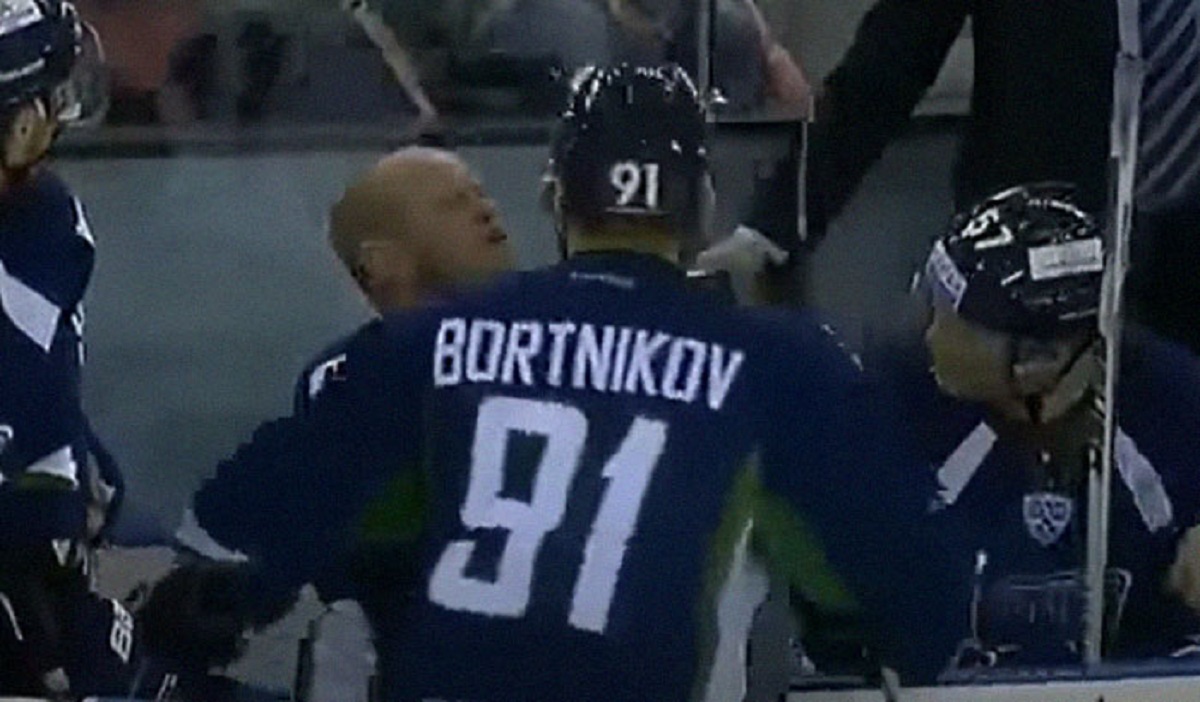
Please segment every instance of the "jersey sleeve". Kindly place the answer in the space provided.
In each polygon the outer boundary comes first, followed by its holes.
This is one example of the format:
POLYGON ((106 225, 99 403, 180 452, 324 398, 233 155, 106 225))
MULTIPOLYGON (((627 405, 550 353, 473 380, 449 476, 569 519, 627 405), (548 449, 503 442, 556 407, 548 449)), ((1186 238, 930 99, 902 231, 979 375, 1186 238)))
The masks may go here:
POLYGON ((1135 502, 1148 525, 1165 520, 1156 517, 1159 489, 1165 490, 1171 520, 1179 533, 1200 523, 1200 479, 1195 468, 1195 457, 1200 454, 1200 360, 1186 348, 1135 326, 1127 332, 1118 393, 1118 423, 1128 434, 1118 437, 1118 468, 1123 468, 1122 476, 1135 493, 1135 502))
POLYGON ((61 311, 70 311, 82 301, 93 272, 95 253, 95 239, 83 204, 58 177, 46 172, 33 185, 17 209, 11 224, 29 245, 14 248, 9 264, 12 272, 31 288, 61 311))
POLYGON ((281 590, 319 579, 344 566, 343 561, 361 535, 361 523, 373 500, 414 467, 418 426, 413 409, 402 398, 417 396, 403 387, 397 368, 403 368, 404 359, 379 338, 363 334, 349 345, 345 378, 335 400, 314 403, 307 412, 264 423, 232 456, 219 464, 215 476, 205 482, 194 497, 193 506, 198 525, 221 546, 244 554, 257 563, 266 578, 281 590))
POLYGON ((78 307, 90 280, 94 258, 94 247, 82 206, 59 179, 47 173, 10 197, 0 220, 5 235, 0 243, 0 425, 7 425, 12 435, 3 463, 7 475, 37 465, 36 469, 77 480, 77 456, 69 448, 84 438, 85 424, 81 408, 80 383, 82 317, 78 307))
POLYGON ((930 471, 911 455, 878 390, 835 343, 819 341, 793 351, 791 363, 803 366, 801 374, 786 372, 787 356, 776 359, 772 381, 774 405, 785 419, 766 422, 760 471, 765 498, 776 506, 764 522, 776 525, 792 525, 808 547, 777 551, 774 567, 781 570, 799 592, 814 592, 844 612, 851 601, 861 607, 866 629, 880 660, 900 671, 907 681, 929 682, 945 667, 968 626, 970 555, 931 513, 936 492, 930 471))

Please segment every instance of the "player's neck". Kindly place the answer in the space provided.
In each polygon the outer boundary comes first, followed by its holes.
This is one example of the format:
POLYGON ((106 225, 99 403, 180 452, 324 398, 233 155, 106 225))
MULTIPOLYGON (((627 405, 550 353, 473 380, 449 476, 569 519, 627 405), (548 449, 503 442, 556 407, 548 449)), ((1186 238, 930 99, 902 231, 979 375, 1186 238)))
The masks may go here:
POLYGON ((423 294, 415 285, 403 283, 393 283, 374 286, 366 294, 370 304, 380 314, 405 311, 422 305, 426 300, 434 296, 430 294, 423 294))
POLYGON ((573 229, 568 232, 568 249, 571 254, 611 252, 627 252, 651 255, 661 258, 670 263, 677 265, 680 257, 679 242, 677 238, 659 229, 630 226, 617 228, 607 228, 602 231, 585 231, 573 229))
POLYGON ((15 170, 0 168, 0 197, 7 195, 15 187, 23 183, 27 183, 34 179, 37 172, 36 168, 23 168, 15 170))

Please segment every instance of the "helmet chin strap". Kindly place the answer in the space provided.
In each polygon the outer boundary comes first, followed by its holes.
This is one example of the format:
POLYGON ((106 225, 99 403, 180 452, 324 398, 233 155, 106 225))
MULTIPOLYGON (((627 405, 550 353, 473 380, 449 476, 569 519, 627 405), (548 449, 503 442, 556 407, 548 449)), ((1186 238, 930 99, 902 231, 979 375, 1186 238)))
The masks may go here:
MULTIPOLYGON (((1097 346, 1097 341, 1091 341, 1081 346, 1068 360, 1048 385, 1048 389, 1029 393, 1023 396, 1023 401, 1029 422, 1038 425, 1045 424, 1061 417, 1074 408, 1095 385, 1100 368, 1098 357, 1093 352, 1097 346)), ((1010 370, 1015 382, 1015 368, 1020 362, 1017 357, 1015 340, 1010 346, 1011 363, 1010 370)))

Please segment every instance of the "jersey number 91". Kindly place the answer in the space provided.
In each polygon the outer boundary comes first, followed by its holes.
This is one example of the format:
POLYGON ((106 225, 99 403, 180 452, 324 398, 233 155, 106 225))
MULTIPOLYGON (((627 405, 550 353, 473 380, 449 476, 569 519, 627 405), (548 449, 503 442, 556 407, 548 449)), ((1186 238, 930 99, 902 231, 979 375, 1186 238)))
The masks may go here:
MULTIPOLYGON (((562 525, 571 485, 579 470, 588 431, 588 420, 580 409, 561 403, 492 396, 480 403, 471 456, 469 484, 460 517, 468 529, 502 529, 508 532, 494 581, 472 578, 465 573, 477 543, 470 539, 454 541, 447 545, 434 569, 429 586, 429 599, 447 609, 484 615, 516 618, 525 615, 533 584, 535 563, 545 536, 562 525), (544 437, 546 445, 533 476, 532 496, 528 502, 501 497, 509 438, 514 431, 544 437)), ((604 633, 628 541, 635 531, 642 502, 667 439, 667 424, 636 416, 617 451, 606 461, 601 474, 608 482, 584 547, 583 561, 575 584, 568 623, 579 630, 604 633)))

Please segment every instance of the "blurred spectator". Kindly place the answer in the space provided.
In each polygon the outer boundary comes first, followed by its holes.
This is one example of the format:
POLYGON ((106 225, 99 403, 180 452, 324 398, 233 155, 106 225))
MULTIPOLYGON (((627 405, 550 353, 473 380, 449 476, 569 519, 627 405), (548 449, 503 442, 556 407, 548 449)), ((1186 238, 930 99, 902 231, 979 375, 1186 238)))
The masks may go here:
POLYGON ((239 122, 259 121, 263 116, 267 99, 281 72, 288 39, 275 31, 270 20, 265 17, 246 22, 239 33, 236 44, 241 56, 241 88, 236 101, 236 114, 239 122))
POLYGON ((218 91, 217 58, 218 43, 215 34, 203 33, 189 39, 178 46, 172 56, 167 82, 160 91, 158 103, 162 122, 175 124, 191 120, 205 120, 211 118, 215 99, 218 91))
MULTIPOLYGON (((785 48, 774 39, 760 11, 752 0, 717 0, 713 29, 711 66, 713 82, 728 102, 727 108, 736 111, 772 105, 796 111, 804 110, 808 104, 809 86, 802 70, 785 48)), ((616 60, 648 64, 670 61, 678 63, 693 74, 697 74, 698 52, 698 13, 693 9, 699 5, 678 0, 606 0, 609 13, 618 30, 612 38, 616 60)))
MULTIPOLYGON (((173 77, 170 68, 172 53, 181 45, 199 32, 202 7, 200 0, 78 0, 77 7, 82 17, 96 28, 104 44, 112 76, 111 103, 107 121, 116 124, 152 124, 165 120, 160 102, 164 88, 173 77)), ((169 111, 173 120, 190 118, 191 114, 180 115, 177 107, 169 111)))
POLYGON ((602 8, 591 0, 517 0, 505 8, 498 3, 493 3, 492 12, 484 20, 475 41, 485 51, 518 59, 543 59, 561 68, 571 70, 593 63, 599 65, 612 63, 609 19, 602 8))
MULTIPOLYGON (((484 50, 518 59, 540 58, 569 71, 589 63, 603 64, 621 62, 648 65, 676 62, 695 76, 698 66, 698 25, 694 5, 674 0, 605 0, 603 5, 587 0, 517 0, 509 6, 493 2, 492 13, 481 21, 475 42, 484 50)), ((800 67, 773 37, 756 5, 750 0, 718 0, 715 22, 713 69, 714 82, 733 111, 772 105, 795 111, 803 110, 808 100, 808 84, 800 67)))

